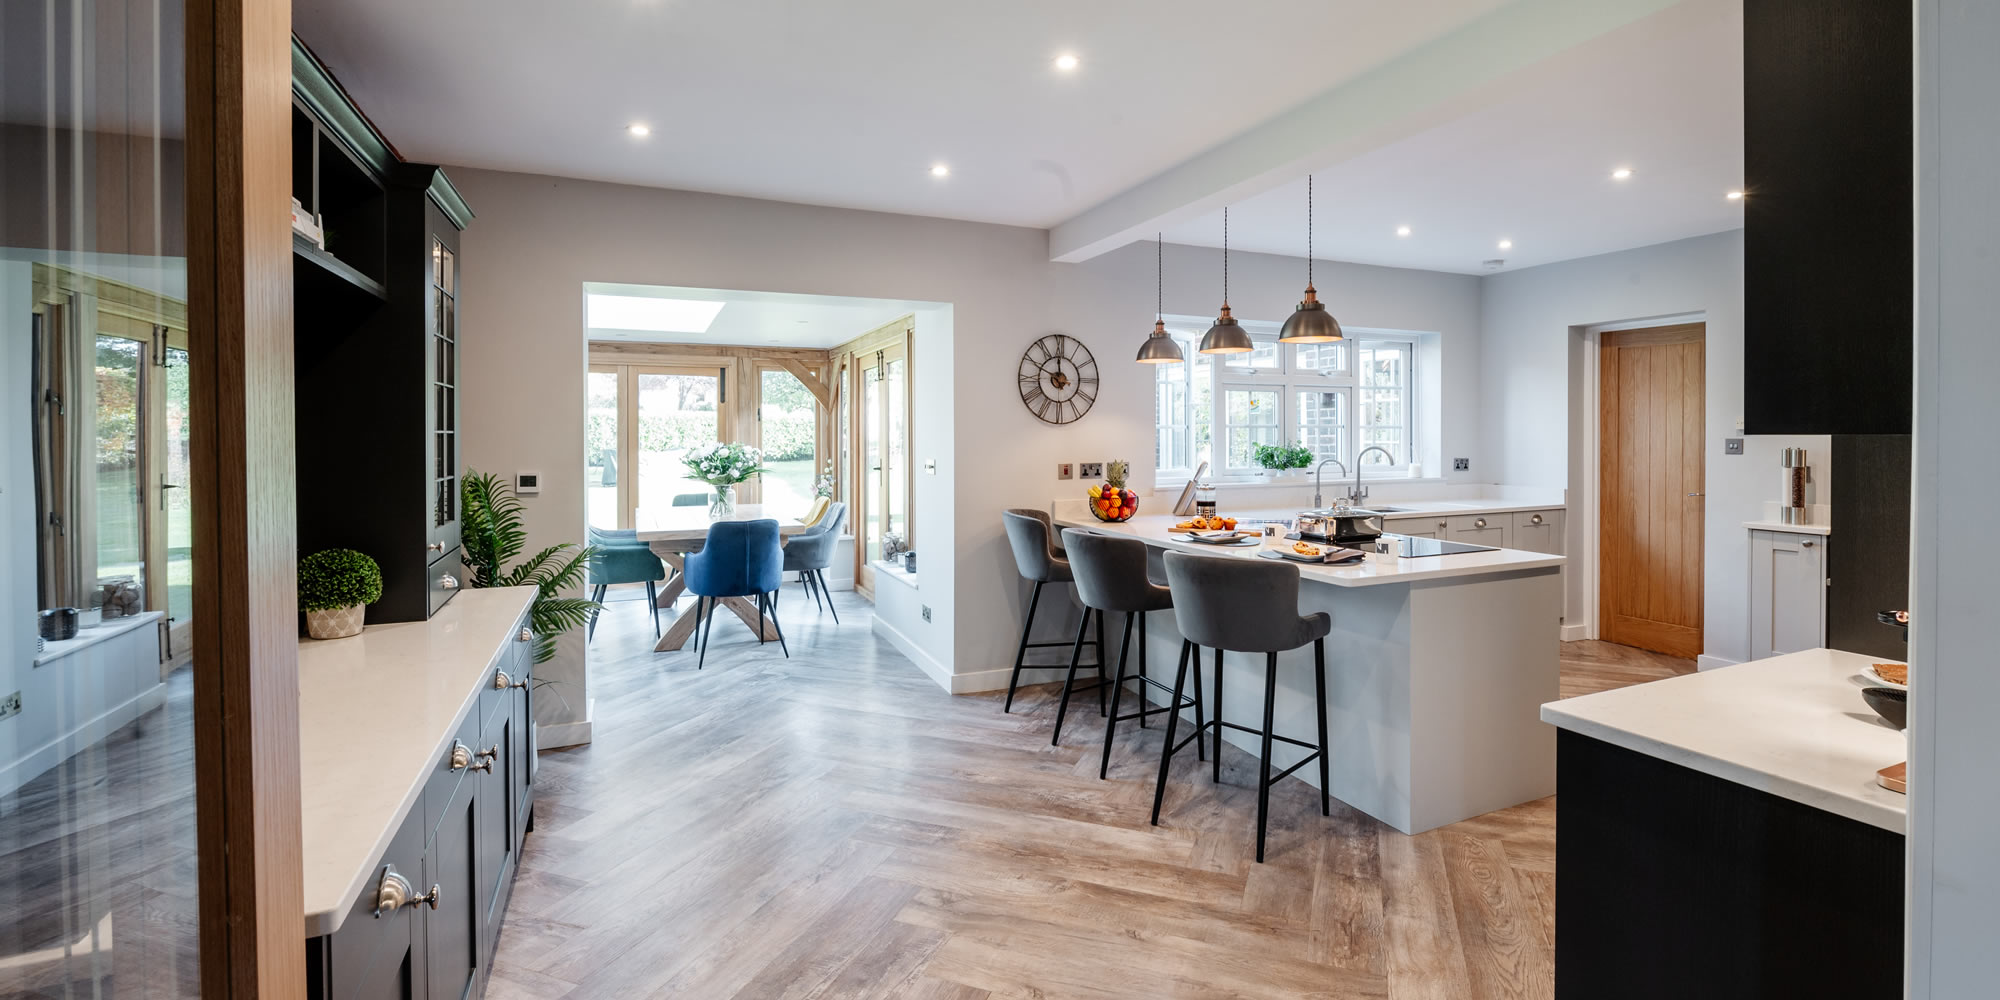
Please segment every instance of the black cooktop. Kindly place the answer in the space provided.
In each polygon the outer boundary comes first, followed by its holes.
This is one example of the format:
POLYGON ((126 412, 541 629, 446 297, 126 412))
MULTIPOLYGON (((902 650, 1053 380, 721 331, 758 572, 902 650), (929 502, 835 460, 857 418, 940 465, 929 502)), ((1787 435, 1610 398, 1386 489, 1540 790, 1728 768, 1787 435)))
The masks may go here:
POLYGON ((1382 537, 1397 537, 1403 540, 1403 557, 1422 557, 1490 551, 1498 551, 1497 547, 1428 538, 1386 534, 1382 537))

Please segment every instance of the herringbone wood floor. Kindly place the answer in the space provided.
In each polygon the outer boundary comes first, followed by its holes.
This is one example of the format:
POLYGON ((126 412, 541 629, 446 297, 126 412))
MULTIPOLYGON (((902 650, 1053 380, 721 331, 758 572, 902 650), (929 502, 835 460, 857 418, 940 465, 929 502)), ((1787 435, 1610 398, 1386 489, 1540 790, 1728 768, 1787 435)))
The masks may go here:
MULTIPOLYGON (((494 1000, 564 997, 1251 998, 1300 997, 1447 1000, 1551 996, 1556 801, 1544 800, 1409 838, 1339 804, 1323 819, 1310 786, 1290 780, 1273 790, 1269 863, 1253 864, 1254 759, 1228 747, 1223 785, 1212 785, 1191 754, 1177 764, 1160 828, 1146 823, 1161 733, 1122 726, 1108 782, 1095 777, 1102 730, 1088 698, 1064 747, 1048 746, 1054 689, 1029 689, 1004 716, 998 695, 950 697, 871 632, 868 606, 840 593, 843 625, 801 603, 794 587, 783 602, 792 659, 733 622, 721 623, 699 674, 692 653, 654 654, 642 602, 613 604, 593 644, 594 744, 541 755, 536 830, 528 838, 489 993, 494 1000)), ((1692 663, 1595 642, 1564 645, 1564 696, 1691 671, 1692 663)))

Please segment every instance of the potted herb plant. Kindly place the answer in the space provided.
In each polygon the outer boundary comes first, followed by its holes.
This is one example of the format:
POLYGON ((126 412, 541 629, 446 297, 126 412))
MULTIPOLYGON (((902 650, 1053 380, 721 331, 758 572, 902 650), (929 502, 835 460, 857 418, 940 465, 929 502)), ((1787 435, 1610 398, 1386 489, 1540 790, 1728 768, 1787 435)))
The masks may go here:
POLYGON ((718 442, 695 447, 686 453, 683 460, 692 477, 716 489, 716 499, 709 511, 711 518, 723 517, 733 513, 736 506, 735 485, 768 470, 761 465, 764 456, 759 449, 740 443, 723 444, 718 442))
POLYGON ((358 634, 363 630, 365 606, 379 599, 382 592, 382 578, 378 564, 367 555, 350 549, 327 549, 304 557, 298 564, 298 604, 306 616, 308 635, 315 639, 336 639, 358 634))
POLYGON ((1302 445, 1258 444, 1252 456, 1268 477, 1286 479, 1295 478, 1311 465, 1314 456, 1311 450, 1302 445))

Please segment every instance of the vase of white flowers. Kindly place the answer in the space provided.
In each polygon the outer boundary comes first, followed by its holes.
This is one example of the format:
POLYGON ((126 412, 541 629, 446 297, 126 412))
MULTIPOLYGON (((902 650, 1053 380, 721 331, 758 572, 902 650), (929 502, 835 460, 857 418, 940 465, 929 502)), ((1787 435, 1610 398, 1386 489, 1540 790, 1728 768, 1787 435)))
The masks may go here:
POLYGON ((736 485, 767 470, 761 464, 763 456, 759 449, 740 443, 725 444, 717 442, 693 448, 685 454, 684 461, 692 477, 716 489, 716 498, 709 511, 710 518, 721 518, 733 514, 736 506, 736 485))

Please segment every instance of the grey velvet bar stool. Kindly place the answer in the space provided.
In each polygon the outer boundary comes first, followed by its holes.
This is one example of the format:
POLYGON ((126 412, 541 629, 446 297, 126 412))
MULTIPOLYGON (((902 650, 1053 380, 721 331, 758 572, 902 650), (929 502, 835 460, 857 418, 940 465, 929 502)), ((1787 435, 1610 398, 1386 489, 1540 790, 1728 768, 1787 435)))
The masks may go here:
MULTIPOLYGON (((1082 637, 1093 615, 1088 608, 1084 610, 1076 644, 1065 641, 1030 642, 1032 625, 1044 586, 1051 583, 1072 583, 1074 579, 1066 553, 1057 544, 1050 516, 1046 512, 1031 508, 1016 508, 1003 511, 1003 522, 1021 577, 1035 582, 1002 712, 1010 712, 1028 649, 1044 647, 1094 645, 1097 651, 1098 690, 1102 701, 1104 655, 1102 613, 1096 615, 1097 639, 1086 642, 1082 637)), ((1069 677, 1064 686, 1062 704, 1066 708, 1077 665, 1073 654, 1069 677)))
MULTIPOLYGON (((1261 736, 1256 861, 1264 862, 1270 786, 1312 761, 1318 760, 1323 815, 1330 815, 1324 641, 1331 628, 1331 617, 1323 612, 1301 617, 1297 612, 1299 587, 1298 569, 1287 562, 1167 552, 1164 558, 1177 623, 1184 638, 1182 664, 1176 674, 1173 701, 1180 701, 1190 651, 1198 664, 1202 646, 1214 649, 1215 694, 1212 717, 1187 739, 1198 741, 1213 727, 1215 739, 1212 780, 1219 782, 1224 728, 1261 736), (1273 734, 1278 653, 1300 647, 1313 643, 1318 745, 1273 734), (1265 653, 1265 695, 1261 730, 1223 720, 1223 651, 1265 653), (1314 751, 1275 776, 1270 773, 1273 740, 1314 751)), ((1178 712, 1169 714, 1166 741, 1162 753, 1151 820, 1157 826, 1172 757, 1188 741, 1174 742, 1178 712)))
MULTIPOLYGON (((1171 610, 1173 602, 1169 588, 1155 584, 1148 578, 1148 545, 1137 539, 1112 536, 1070 527, 1062 532, 1079 598, 1086 608, 1099 612, 1125 613, 1125 621, 1119 659, 1112 683, 1112 693, 1100 764, 1100 779, 1106 778, 1116 726, 1121 721, 1137 720, 1143 729, 1150 715, 1193 708, 1198 729, 1203 727, 1202 686, 1198 662, 1195 669, 1195 687, 1192 699, 1177 698, 1168 705, 1148 708, 1144 690, 1150 685, 1165 694, 1173 689, 1168 685, 1147 675, 1146 620, 1147 612, 1171 610), (1139 635, 1137 672, 1141 710, 1121 715, 1120 710, 1127 670, 1135 620, 1139 635)), ((1080 649, 1078 645, 1072 656, 1072 677, 1080 649)), ((1063 711, 1058 711, 1058 736, 1063 711)))

